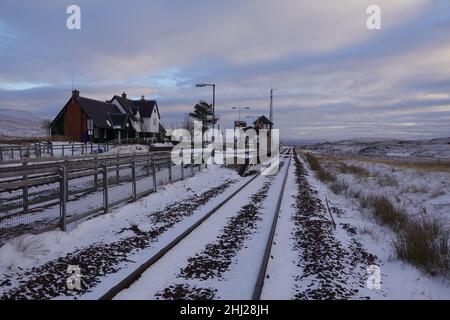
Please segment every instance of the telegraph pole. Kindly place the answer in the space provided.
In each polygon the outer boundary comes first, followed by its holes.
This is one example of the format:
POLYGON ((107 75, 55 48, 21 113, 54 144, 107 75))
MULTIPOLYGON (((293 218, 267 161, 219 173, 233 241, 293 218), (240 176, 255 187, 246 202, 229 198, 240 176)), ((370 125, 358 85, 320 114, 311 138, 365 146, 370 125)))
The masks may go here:
POLYGON ((273 124, 273 93, 274 89, 271 89, 270 92, 270 120, 273 124))

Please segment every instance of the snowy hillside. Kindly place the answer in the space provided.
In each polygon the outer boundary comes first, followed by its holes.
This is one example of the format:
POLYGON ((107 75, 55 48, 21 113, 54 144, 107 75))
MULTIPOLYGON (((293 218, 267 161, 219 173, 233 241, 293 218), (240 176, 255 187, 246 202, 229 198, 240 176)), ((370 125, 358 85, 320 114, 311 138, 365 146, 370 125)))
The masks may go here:
POLYGON ((439 139, 408 141, 394 140, 372 141, 347 140, 336 142, 327 142, 306 146, 307 149, 323 153, 330 153, 351 155, 374 156, 401 158, 434 159, 450 159, 450 138, 437 138, 439 139))
POLYGON ((30 112, 17 110, 5 109, 0 109, 0 138, 12 137, 16 138, 29 137, 40 137, 45 136, 45 131, 41 129, 41 123, 42 119, 30 112))

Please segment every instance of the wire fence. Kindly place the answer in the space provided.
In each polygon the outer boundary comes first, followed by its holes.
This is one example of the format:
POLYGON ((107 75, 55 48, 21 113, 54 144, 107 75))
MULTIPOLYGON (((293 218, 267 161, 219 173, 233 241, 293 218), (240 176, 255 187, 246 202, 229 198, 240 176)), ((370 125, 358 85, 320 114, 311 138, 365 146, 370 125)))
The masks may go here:
POLYGON ((28 233, 38 233, 50 230, 58 227, 64 231, 69 223, 94 215, 108 212, 110 208, 127 202, 131 202, 157 191, 158 187, 170 183, 190 177, 201 171, 205 165, 175 165, 171 160, 169 153, 150 153, 148 154, 124 155, 86 160, 76 160, 45 164, 26 165, 0 168, 0 244, 14 237, 28 233))
POLYGON ((8 162, 29 159, 51 158, 87 155, 88 154, 102 153, 110 150, 110 144, 78 143, 74 142, 68 143, 54 143, 38 142, 27 145, 0 145, 0 162, 8 162))

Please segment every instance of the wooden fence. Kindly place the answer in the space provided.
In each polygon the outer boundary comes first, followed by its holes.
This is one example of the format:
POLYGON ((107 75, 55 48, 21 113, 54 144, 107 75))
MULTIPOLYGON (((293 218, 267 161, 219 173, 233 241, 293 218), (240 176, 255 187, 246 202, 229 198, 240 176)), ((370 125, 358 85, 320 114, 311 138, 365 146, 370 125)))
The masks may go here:
POLYGON ((43 162, 34 164, 25 163, 17 166, 0 168, 0 244, 12 237, 25 233, 38 233, 58 227, 62 230, 66 230, 67 224, 94 214, 105 213, 112 207, 127 202, 132 201, 156 191, 158 186, 180 180, 193 175, 202 169, 202 165, 176 165, 171 161, 170 153, 164 152, 154 152, 143 154, 111 155, 101 155, 43 162))

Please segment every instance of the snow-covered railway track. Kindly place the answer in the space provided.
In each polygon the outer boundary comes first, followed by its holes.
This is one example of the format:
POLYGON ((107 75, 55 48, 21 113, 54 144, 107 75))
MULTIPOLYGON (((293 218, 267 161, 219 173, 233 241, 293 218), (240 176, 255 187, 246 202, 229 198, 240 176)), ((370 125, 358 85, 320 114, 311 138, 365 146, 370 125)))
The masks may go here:
MULTIPOLYGON (((258 181, 254 181, 262 179, 260 173, 258 173, 238 189, 216 206, 184 232, 136 269, 125 278, 100 297, 101 300, 107 300, 115 298, 128 298, 126 292, 131 287, 137 283, 145 281, 144 273, 147 274, 154 265, 159 263, 165 257, 176 249, 182 247, 182 243, 190 235, 195 232, 201 232, 197 229, 213 216, 221 216, 216 212, 230 210, 226 206, 238 201, 239 196, 250 191, 258 181)), ((260 254, 258 258, 259 263, 254 267, 256 278, 252 286, 248 291, 252 294, 247 298, 258 299, 259 300, 264 282, 267 265, 270 258, 270 252, 272 244, 282 200, 292 153, 292 149, 288 148, 282 151, 280 156, 286 160, 276 176, 282 175, 281 180, 281 185, 276 196, 276 205, 272 213, 269 230, 262 256, 260 254)), ((251 204, 265 199, 272 183, 270 181, 266 181, 261 189, 251 197, 249 204, 235 209, 239 213, 237 217, 233 217, 230 221, 235 223, 234 225, 230 224, 223 230, 231 231, 235 226, 237 230, 247 223, 253 227, 258 217, 252 220, 251 204), (234 218, 238 218, 239 216, 244 217, 243 221, 234 218)), ((201 258, 196 264, 195 257, 187 259, 195 262, 183 269, 187 277, 204 272, 209 268, 203 268, 201 258)), ((216 261, 216 267, 221 268, 223 272, 228 267, 224 267, 224 262, 216 261)), ((231 238, 238 237, 244 238, 245 231, 240 231, 244 233, 236 236, 236 234, 230 235, 231 238)), ((219 238, 226 242, 226 235, 221 234, 219 238)), ((194 294, 190 298, 200 298, 203 296, 194 294)), ((233 244, 230 249, 238 250, 237 245, 233 244)), ((227 252, 228 257, 232 255, 231 252, 227 252)), ((164 293, 159 296, 164 298, 164 293)), ((207 246, 213 247, 209 243, 207 246)), ((171 298, 176 298, 176 294, 171 298)), ((185 244, 189 247, 189 243, 185 244)))

